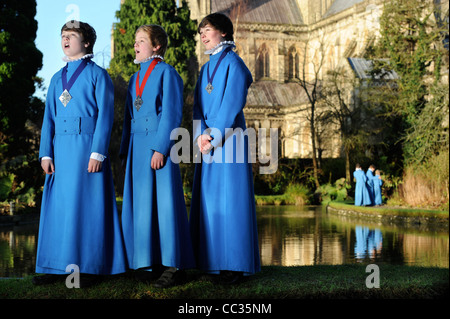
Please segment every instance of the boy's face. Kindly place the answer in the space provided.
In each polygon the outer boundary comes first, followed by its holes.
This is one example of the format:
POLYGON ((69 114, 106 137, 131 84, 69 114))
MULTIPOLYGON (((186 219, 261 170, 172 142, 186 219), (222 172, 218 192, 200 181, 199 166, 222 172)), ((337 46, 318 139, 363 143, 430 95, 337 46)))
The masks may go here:
POLYGON ((145 59, 154 55, 160 49, 160 45, 159 45, 155 47, 153 46, 148 35, 145 31, 141 30, 139 30, 136 34, 134 48, 136 56, 136 59, 141 61, 145 59))
POLYGON ((78 59, 84 56, 87 52, 87 48, 89 45, 89 43, 83 43, 84 40, 82 34, 71 30, 67 30, 62 32, 61 37, 61 44, 64 54, 71 59, 78 59))
POLYGON ((223 41, 226 34, 221 32, 213 27, 209 24, 208 23, 205 27, 201 28, 200 29, 200 37, 202 42, 207 50, 209 50, 213 48, 218 45, 221 41, 223 41))

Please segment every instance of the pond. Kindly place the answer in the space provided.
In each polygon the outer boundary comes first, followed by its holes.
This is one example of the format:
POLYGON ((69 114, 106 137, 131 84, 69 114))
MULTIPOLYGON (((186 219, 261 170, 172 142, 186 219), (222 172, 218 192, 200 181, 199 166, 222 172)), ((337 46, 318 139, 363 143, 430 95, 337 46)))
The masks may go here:
MULTIPOLYGON (((449 236, 448 229, 438 230, 432 230, 416 227, 403 228, 395 225, 383 225, 375 221, 368 221, 327 213, 322 206, 303 207, 289 206, 257 206, 260 252, 262 265, 298 266, 311 265, 335 265, 359 263, 391 264, 417 266, 449 268, 449 236)), ((22 277, 34 273, 36 254, 38 224, 33 224, 13 227, 0 227, 0 277, 22 277)))

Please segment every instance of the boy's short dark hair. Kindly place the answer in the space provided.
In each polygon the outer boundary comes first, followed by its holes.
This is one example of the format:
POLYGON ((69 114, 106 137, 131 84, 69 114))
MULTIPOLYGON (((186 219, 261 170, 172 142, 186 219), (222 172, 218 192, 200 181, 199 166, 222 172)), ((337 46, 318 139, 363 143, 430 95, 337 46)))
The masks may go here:
POLYGON ((160 48, 156 53, 161 56, 164 57, 166 51, 168 46, 168 36, 166 32, 163 27, 160 26, 155 24, 151 24, 147 25, 143 25, 139 27, 136 31, 136 33, 140 31, 144 31, 148 36, 151 42, 153 47, 160 46, 160 48))
POLYGON ((88 54, 92 54, 93 53, 93 49, 97 38, 95 29, 92 27, 87 23, 82 22, 80 21, 72 20, 67 22, 62 26, 61 31, 61 35, 63 31, 73 31, 78 33, 82 35, 83 37, 83 42, 85 43, 89 43, 89 45, 86 49, 88 54))
POLYGON ((198 27, 198 33, 200 33, 200 29, 205 27, 205 26, 209 24, 210 25, 217 30, 218 30, 222 33, 225 33, 225 40, 228 41, 234 41, 234 33, 232 21, 229 18, 229 17, 224 14, 220 13, 212 13, 202 19, 202 20, 198 27))

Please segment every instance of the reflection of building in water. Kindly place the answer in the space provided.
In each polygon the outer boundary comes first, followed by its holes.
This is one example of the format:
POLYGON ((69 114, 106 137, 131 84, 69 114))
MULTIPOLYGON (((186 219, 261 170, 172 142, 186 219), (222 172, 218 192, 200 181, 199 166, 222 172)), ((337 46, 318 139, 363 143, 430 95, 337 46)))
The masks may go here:
POLYGON ((405 262, 408 264, 417 264, 420 260, 419 264, 424 267, 438 267, 449 268, 449 240, 448 233, 443 237, 435 236, 437 237, 424 236, 413 234, 406 234, 402 235, 402 248, 405 262))
POLYGON ((355 248, 355 257, 358 259, 362 259, 367 257, 371 258, 375 257, 381 253, 382 243, 382 237, 381 230, 378 229, 372 230, 367 227, 357 226, 355 228, 356 239, 355 248))
POLYGON ((301 236, 288 236, 284 238, 280 245, 274 245, 273 240, 277 240, 271 236, 263 236, 260 241, 261 261, 262 265, 304 266, 309 265, 324 264, 335 265, 344 263, 344 258, 342 246, 342 238, 338 236, 329 236, 322 238, 313 234, 306 234, 301 236))
POLYGON ((282 260, 285 265, 309 265, 326 264, 331 265, 338 264, 342 264, 344 259, 342 249, 342 244, 339 237, 321 237, 314 234, 307 234, 300 237, 294 237, 286 238, 284 248, 282 254, 282 260))

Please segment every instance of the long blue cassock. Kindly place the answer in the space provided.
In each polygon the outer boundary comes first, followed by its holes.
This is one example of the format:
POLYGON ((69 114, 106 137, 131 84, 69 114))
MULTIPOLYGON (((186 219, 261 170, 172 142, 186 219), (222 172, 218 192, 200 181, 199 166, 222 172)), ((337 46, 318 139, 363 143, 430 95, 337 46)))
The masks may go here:
POLYGON ((211 134, 214 138, 212 144, 215 148, 213 152, 203 157, 202 162, 197 164, 195 168, 190 215, 190 223, 197 263, 200 269, 212 273, 217 273, 221 270, 239 271, 250 274, 260 271, 260 262, 255 207, 252 167, 248 157, 248 139, 243 133, 246 127, 243 111, 246 101, 248 89, 253 80, 251 74, 240 57, 231 50, 222 61, 213 80, 213 91, 209 94, 205 89, 208 83, 207 76, 207 65, 210 64, 211 75, 219 59, 221 52, 210 56, 210 60, 202 67, 195 91, 193 117, 200 125, 194 124, 194 140, 207 129, 212 129, 211 134), (234 135, 226 134, 227 127, 233 129, 234 135))
MULTIPOLYGON (((126 258, 122 233, 116 205, 115 194, 110 162, 108 157, 104 160, 101 172, 95 173, 87 173, 91 152, 96 152, 107 156, 114 113, 114 93, 112 81, 106 71, 90 60, 70 90, 71 99, 65 108, 59 99, 62 92, 61 70, 52 77, 47 96, 45 112, 43 122, 39 157, 49 156, 54 159, 55 173, 46 176, 42 201, 36 265, 36 273, 64 274, 67 266, 71 264, 77 264, 81 273, 102 274, 114 274, 126 271, 126 258)), ((81 61, 68 62, 68 81, 81 61)))
MULTIPOLYGON (((123 199, 122 222, 129 265, 131 269, 146 268, 161 264, 165 266, 183 269, 195 267, 183 190, 179 165, 171 161, 170 150, 173 143, 170 139, 171 132, 180 126, 182 118, 183 98, 183 83, 181 78, 174 68, 162 61, 156 65, 147 82, 142 96, 143 104, 139 111, 133 106, 136 95, 136 72, 130 80, 126 101, 123 133, 120 154, 127 159, 123 199), (155 150, 166 156, 165 166, 158 170, 151 169, 151 160, 155 150)), ((141 64, 139 79, 142 84, 145 73, 153 60, 141 64)))
POLYGON ((367 178, 363 170, 355 170, 353 174, 355 179, 356 179, 355 194, 355 206, 365 206, 370 205, 372 204, 368 190, 366 184, 367 178))
POLYGON ((372 171, 369 168, 366 173, 367 180, 366 182, 372 206, 374 203, 375 198, 374 189, 374 180, 375 178, 372 171))
POLYGON ((382 203, 382 196, 381 187, 383 183, 383 181, 376 175, 374 179, 373 178, 374 188, 374 205, 381 205, 382 203))

